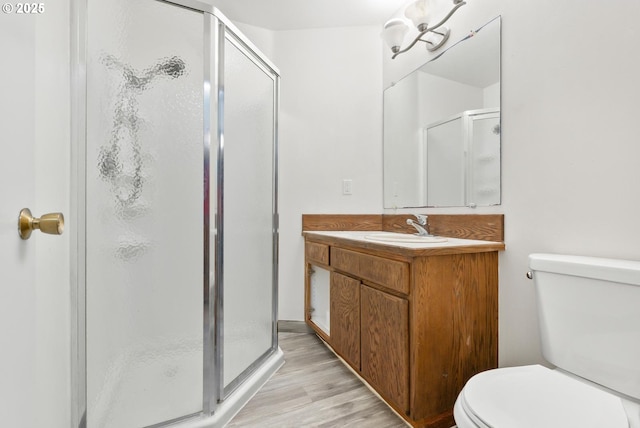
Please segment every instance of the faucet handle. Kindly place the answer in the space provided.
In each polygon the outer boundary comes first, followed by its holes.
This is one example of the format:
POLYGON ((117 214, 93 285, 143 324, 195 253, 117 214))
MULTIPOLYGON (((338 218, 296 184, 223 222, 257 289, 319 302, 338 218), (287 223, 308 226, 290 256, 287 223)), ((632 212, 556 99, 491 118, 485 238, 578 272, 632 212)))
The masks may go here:
POLYGON ((427 215, 419 214, 413 214, 416 218, 417 219, 419 224, 423 226, 427 225, 427 221, 428 217, 427 215))

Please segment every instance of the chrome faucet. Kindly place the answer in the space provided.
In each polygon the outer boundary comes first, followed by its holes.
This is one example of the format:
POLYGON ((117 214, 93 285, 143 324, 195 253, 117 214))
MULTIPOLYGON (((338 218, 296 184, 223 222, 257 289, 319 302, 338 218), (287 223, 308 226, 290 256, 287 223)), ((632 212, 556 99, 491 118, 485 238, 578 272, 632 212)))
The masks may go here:
POLYGON ((418 214, 414 214, 417 220, 417 222, 412 219, 407 219, 406 222, 409 225, 413 226, 417 231, 416 235, 423 236, 434 236, 429 233, 428 228, 427 220, 429 216, 418 214))

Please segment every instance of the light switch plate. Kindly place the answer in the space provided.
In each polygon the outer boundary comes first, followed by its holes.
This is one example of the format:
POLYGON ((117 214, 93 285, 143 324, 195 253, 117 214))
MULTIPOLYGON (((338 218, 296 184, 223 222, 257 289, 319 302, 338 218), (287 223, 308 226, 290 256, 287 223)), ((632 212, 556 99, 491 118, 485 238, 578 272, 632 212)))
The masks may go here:
POLYGON ((350 179, 343 179, 342 183, 342 187, 343 195, 352 195, 352 191, 353 181, 350 179))

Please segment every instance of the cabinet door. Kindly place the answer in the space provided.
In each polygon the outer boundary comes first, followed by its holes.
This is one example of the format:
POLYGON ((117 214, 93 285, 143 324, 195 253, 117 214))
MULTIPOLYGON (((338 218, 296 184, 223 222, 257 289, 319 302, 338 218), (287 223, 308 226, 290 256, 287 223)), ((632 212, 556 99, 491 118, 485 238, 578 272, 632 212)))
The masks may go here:
POLYGON ((385 398, 390 401, 402 411, 408 412, 409 382, 409 360, 408 301, 361 284, 361 374, 372 383, 385 398))
POLYGON ((330 318, 331 328, 330 341, 335 350, 353 366, 358 370, 360 367, 360 281, 332 271, 330 283, 330 318))

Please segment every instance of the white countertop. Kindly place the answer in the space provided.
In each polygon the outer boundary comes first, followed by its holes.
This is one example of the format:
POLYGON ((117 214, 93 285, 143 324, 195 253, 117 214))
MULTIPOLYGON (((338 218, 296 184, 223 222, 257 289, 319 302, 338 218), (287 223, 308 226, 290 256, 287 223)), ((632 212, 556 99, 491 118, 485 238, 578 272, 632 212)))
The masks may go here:
POLYGON ((497 244, 504 245, 500 242, 442 237, 447 240, 444 242, 396 242, 367 239, 367 236, 382 234, 389 234, 390 236, 399 235, 401 234, 393 232, 370 231, 306 231, 305 234, 311 235, 315 235, 345 239, 352 240, 358 242, 374 243, 378 244, 411 249, 421 249, 450 248, 472 246, 494 246, 497 244))

